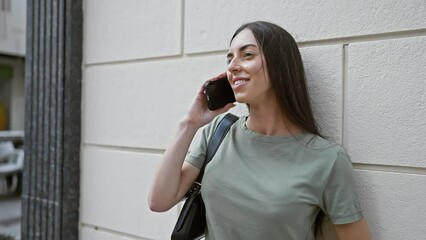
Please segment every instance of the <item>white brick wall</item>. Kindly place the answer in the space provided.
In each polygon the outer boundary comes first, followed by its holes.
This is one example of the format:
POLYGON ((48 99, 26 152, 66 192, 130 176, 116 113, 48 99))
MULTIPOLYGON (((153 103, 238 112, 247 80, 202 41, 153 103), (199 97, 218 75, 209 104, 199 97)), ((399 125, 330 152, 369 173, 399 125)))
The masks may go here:
POLYGON ((361 170, 357 170, 355 174, 361 199, 361 204, 364 209, 364 216, 369 220, 370 229, 373 234, 373 239, 411 240, 424 239, 426 231, 426 226, 424 223, 426 212, 425 201, 426 193, 425 189, 426 183, 426 178, 424 173, 420 174, 414 174, 386 172, 379 169, 374 171, 361 170))
POLYGON ((409 38, 387 40, 350 44, 349 48, 347 114, 348 112, 348 145, 350 152, 356 161, 364 163, 400 165, 426 168, 426 66, 426 37, 409 38))
POLYGON ((343 66, 343 47, 340 45, 331 45, 329 46, 302 48, 301 53, 304 64, 309 89, 312 99, 313 107, 315 116, 322 129, 324 135, 342 144, 342 123, 343 90, 343 74, 342 70, 343 66))
POLYGON ((360 1, 352 0, 346 0, 342 1, 334 0, 315 1, 307 0, 292 1, 272 0, 262 1, 230 0, 201 1, 197 0, 187 0, 185 8, 185 51, 189 53, 221 50, 227 47, 232 34, 241 23, 254 20, 268 20, 279 24, 289 31, 299 41, 310 41, 324 39, 331 39, 410 30, 426 28, 426 13, 424 0, 416 0, 385 1, 369 0, 360 1))
POLYGON ((426 2, 422 0, 378 1, 331 1, 291 1, 273 0, 261 1, 223 0, 209 1, 187 0, 165 2, 152 0, 94 1, 85 1, 84 15, 83 116, 81 198, 81 239, 107 240, 126 239, 168 239, 178 212, 176 208, 164 214, 151 213, 147 205, 147 195, 153 172, 179 121, 191 102, 195 92, 205 79, 225 70, 226 52, 231 35, 240 24, 254 20, 269 20, 279 24, 293 34, 300 45, 316 115, 325 135, 343 144, 348 150, 354 163, 361 200, 374 239, 422 239, 425 233, 426 209, 425 195, 426 175, 426 33, 426 2))
POLYGON ((83 46, 84 63, 99 63, 115 61, 125 61, 144 58, 177 55, 181 53, 181 5, 180 1, 171 1, 166 4, 153 0, 127 0, 123 1, 109 0, 89 0, 85 1, 84 12, 84 32, 85 40, 83 46))
POLYGON ((82 181, 81 190, 81 216, 83 224, 82 229, 87 228, 98 227, 134 236, 143 236, 152 239, 167 239, 168 233, 163 231, 164 228, 169 229, 174 226, 173 219, 177 216, 177 212, 176 208, 161 214, 151 212, 147 204, 148 190, 153 175, 153 171, 157 165, 159 158, 159 154, 151 154, 133 150, 104 148, 99 146, 95 147, 88 146, 83 148, 82 153, 81 177, 82 181))
POLYGON ((164 149, 168 140, 174 132, 176 124, 185 113, 201 83, 200 79, 205 79, 223 70, 226 64, 222 53, 218 56, 198 57, 179 59, 171 59, 122 64, 108 64, 90 67, 84 72, 85 85, 83 93, 84 97, 83 109, 85 113, 83 117, 83 126, 84 130, 83 137, 85 142, 95 144, 164 149), (96 89, 95 93, 89 89, 96 89))

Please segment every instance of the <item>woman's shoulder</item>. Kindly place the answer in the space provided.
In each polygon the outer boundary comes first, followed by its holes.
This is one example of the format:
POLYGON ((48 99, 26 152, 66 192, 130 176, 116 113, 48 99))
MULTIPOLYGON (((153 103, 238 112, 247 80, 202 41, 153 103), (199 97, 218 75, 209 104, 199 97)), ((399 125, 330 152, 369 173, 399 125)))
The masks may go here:
POLYGON ((318 155, 322 155, 326 157, 332 161, 334 161, 338 159, 342 156, 346 157, 347 156, 347 152, 345 148, 340 144, 332 140, 319 136, 316 135, 311 137, 311 138, 306 145, 308 149, 310 149, 314 154, 318 155))
POLYGON ((352 167, 352 163, 345 149, 342 145, 331 140, 326 139, 318 136, 314 136, 311 140, 308 145, 304 148, 305 152, 304 159, 310 159, 310 161, 303 162, 309 166, 308 168, 319 175, 324 176, 324 180, 326 180, 330 174, 337 170, 348 173, 350 172, 352 167))
MULTIPOLYGON (((210 123, 205 126, 203 130, 207 137, 212 136, 214 132, 217 128, 222 120, 224 119, 226 115, 231 114, 231 113, 226 112, 221 114, 220 114, 213 119, 210 123)), ((239 117, 237 118, 241 118, 234 114, 232 115, 239 117)))

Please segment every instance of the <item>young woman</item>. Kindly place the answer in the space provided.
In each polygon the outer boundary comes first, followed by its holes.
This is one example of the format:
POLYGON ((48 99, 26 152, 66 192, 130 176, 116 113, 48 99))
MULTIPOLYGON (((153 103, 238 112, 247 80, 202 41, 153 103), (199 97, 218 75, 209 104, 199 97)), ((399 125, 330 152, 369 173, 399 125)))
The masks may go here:
MULTIPOLYGON (((253 22, 241 26, 232 38, 227 56, 228 62, 228 71, 210 80, 218 79, 226 74, 238 102, 248 104, 250 115, 242 117, 232 126, 213 159, 206 167, 201 191, 205 203, 207 224, 206 239, 232 240, 237 239, 315 239, 315 229, 320 224, 318 220, 325 213, 334 225, 338 239, 369 239, 368 226, 362 215, 354 183, 352 166, 350 160, 342 147, 321 137, 313 116, 309 99, 302 60, 297 45, 291 35, 277 25, 266 22, 253 22)), ((149 198, 150 208, 154 211, 166 211, 179 202, 195 180, 203 163, 208 141, 224 113, 235 105, 230 104, 216 111, 211 111, 207 109, 204 87, 201 87, 187 115, 180 123, 176 134, 171 144, 167 149, 154 179, 149 198), (187 153, 196 131, 206 124, 200 140, 187 156, 187 153)))

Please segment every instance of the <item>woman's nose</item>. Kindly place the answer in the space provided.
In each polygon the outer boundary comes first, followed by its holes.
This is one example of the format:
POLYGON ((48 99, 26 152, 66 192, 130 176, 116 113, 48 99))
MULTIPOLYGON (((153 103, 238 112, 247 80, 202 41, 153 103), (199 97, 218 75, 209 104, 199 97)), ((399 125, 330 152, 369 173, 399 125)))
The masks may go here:
POLYGON ((235 58, 231 60, 228 65, 228 71, 231 72, 237 72, 241 70, 241 67, 237 59, 236 60, 235 58))

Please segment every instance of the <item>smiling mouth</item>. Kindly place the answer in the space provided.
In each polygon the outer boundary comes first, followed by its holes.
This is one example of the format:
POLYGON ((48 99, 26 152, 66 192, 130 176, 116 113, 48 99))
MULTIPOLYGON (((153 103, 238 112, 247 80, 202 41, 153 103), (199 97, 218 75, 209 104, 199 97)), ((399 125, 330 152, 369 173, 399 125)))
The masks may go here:
POLYGON ((237 86, 245 83, 249 81, 247 80, 240 79, 240 80, 233 81, 235 82, 233 83, 235 87, 236 86, 237 86))

